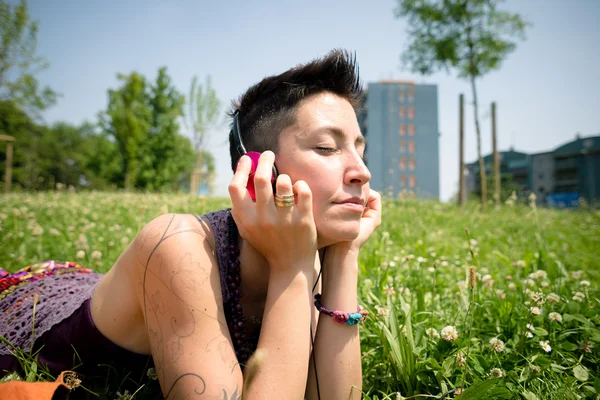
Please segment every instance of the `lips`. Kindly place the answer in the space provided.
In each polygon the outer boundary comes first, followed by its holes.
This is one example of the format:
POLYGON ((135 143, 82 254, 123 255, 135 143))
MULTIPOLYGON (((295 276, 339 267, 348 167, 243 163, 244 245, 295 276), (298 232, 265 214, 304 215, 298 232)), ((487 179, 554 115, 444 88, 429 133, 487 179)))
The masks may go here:
POLYGON ((356 204, 364 207, 365 203, 365 200, 359 197, 352 197, 337 203, 338 204, 356 204))

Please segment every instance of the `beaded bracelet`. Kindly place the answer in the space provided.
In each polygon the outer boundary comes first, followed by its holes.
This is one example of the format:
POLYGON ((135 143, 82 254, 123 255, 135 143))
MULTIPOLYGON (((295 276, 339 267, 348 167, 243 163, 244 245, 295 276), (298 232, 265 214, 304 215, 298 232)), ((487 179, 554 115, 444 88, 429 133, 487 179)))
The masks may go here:
POLYGON ((315 294, 314 299, 315 299, 314 303, 318 311, 327 315, 331 316, 337 322, 342 324, 346 324, 352 326, 364 321, 368 315, 368 310, 361 310, 360 306, 357 307, 357 313, 348 313, 341 311, 336 311, 328 309, 322 306, 320 302, 321 294, 315 294))

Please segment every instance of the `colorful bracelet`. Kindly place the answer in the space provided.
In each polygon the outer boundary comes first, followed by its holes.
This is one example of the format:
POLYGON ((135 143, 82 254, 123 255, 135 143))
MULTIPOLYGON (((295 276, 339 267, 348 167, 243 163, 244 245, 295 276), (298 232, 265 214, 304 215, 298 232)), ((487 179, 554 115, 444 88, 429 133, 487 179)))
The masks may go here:
POLYGON ((315 294, 314 299, 315 299, 314 303, 318 311, 327 315, 333 317, 334 321, 342 324, 346 324, 352 326, 364 321, 368 315, 368 310, 361 310, 360 306, 357 307, 357 313, 348 313, 341 311, 336 311, 328 309, 322 306, 320 302, 321 294, 315 294))

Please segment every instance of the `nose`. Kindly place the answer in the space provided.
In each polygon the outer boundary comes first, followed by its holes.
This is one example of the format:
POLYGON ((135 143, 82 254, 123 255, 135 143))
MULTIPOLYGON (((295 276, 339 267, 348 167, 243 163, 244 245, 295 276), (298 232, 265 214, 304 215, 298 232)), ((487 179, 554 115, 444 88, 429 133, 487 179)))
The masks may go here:
POLYGON ((357 151, 349 152, 347 159, 347 164, 345 178, 345 183, 349 185, 354 184, 364 185, 369 182, 371 178, 371 174, 368 168, 361 157, 357 151))

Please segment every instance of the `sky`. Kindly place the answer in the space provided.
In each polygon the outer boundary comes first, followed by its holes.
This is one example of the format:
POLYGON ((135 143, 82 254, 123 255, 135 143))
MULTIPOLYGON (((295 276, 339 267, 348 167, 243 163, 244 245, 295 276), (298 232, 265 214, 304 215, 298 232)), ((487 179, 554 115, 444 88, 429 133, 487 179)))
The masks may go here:
MULTIPOLYGON (((452 71, 422 77, 410 73, 401 65, 400 56, 407 44, 406 21, 395 17, 396 0, 362 1, 357 0, 305 1, 265 0, 260 2, 184 0, 29 0, 30 14, 39 21, 38 54, 49 61, 51 67, 37 75, 42 84, 48 85, 61 94, 57 104, 42 115, 47 123, 62 121, 71 123, 96 122, 98 112, 106 109, 108 98, 107 91, 118 87, 117 74, 137 71, 153 81, 160 67, 164 65, 178 90, 187 95, 194 75, 203 81, 209 74, 225 111, 249 87, 263 78, 324 55, 333 48, 345 48, 356 53, 362 81, 366 84, 383 79, 399 79, 438 85, 440 140, 440 199, 446 202, 458 189, 458 96, 464 92, 466 100, 465 158, 469 163, 477 157, 471 90, 468 82, 458 79, 452 71)), ((519 14, 532 24, 525 39, 506 59, 499 70, 490 73, 478 81, 478 96, 482 128, 482 150, 485 155, 491 151, 490 103, 497 102, 498 147, 531 153, 549 151, 580 136, 600 135, 600 0, 508 0, 500 8, 519 14)), ((217 162, 216 194, 225 196, 231 177, 227 140, 228 129, 225 125, 211 130, 209 142, 217 162)))

